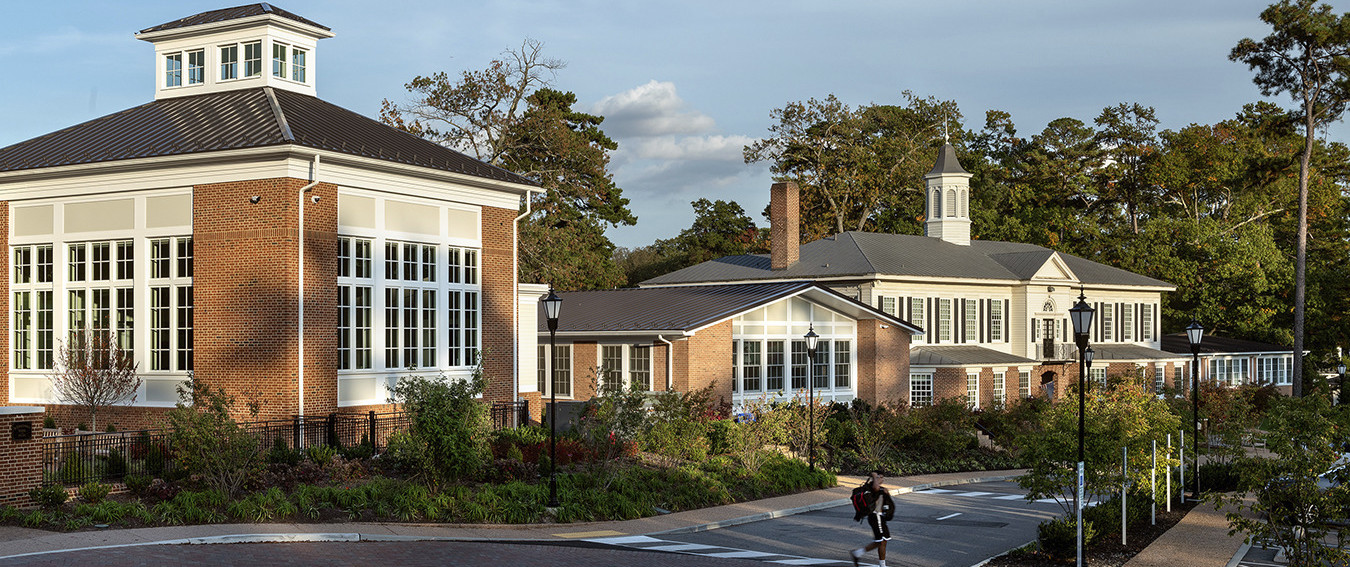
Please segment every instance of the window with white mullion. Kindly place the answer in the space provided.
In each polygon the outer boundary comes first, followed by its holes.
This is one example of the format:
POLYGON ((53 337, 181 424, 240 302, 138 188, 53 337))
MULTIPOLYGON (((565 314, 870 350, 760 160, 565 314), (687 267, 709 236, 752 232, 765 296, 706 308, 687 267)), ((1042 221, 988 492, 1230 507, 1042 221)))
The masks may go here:
POLYGON ((601 388, 607 390, 623 389, 623 369, 624 349, 622 345, 601 345, 600 361, 601 375, 601 388))
POLYGON ((447 269, 444 286, 447 290, 447 322, 446 326, 448 361, 448 366, 471 366, 477 363, 477 356, 480 346, 480 288, 478 280, 478 251, 470 248, 449 247, 445 256, 447 269))
POLYGON ((171 287, 151 287, 150 292, 150 322, 149 369, 153 371, 165 371, 170 370, 171 344, 171 306, 170 299, 171 287))
POLYGON ((277 43, 273 43, 272 72, 273 76, 284 78, 288 77, 287 68, 287 55, 288 45, 277 43))
MULTIPOLYGON (((189 372, 193 370, 194 329, 193 262, 193 239, 189 236, 169 236, 148 238, 149 257, 147 274, 149 281, 148 312, 150 327, 146 352, 149 362, 144 368, 153 371, 189 372)), ((117 277, 134 274, 133 246, 118 246, 117 251, 117 277)), ((129 314, 134 294, 119 291, 119 309, 129 314)), ((119 316, 119 329, 126 324, 126 318, 119 316)), ((91 301, 96 302, 99 295, 95 289, 91 301)))
POLYGON ((175 369, 179 371, 193 371, 194 337, 194 291, 191 285, 176 287, 176 342, 175 346, 176 354, 176 364, 175 369))
POLYGON ((384 334, 385 342, 384 347, 385 355, 384 366, 388 369, 398 369, 403 368, 400 364, 400 341, 399 308, 401 295, 399 288, 385 288, 384 299, 384 310, 385 314, 384 321, 385 330, 384 334))
POLYGON ((830 375, 831 341, 822 339, 818 341, 811 371, 811 387, 815 389, 828 389, 830 386, 830 375))
POLYGON ((219 80, 224 81, 238 79, 238 45, 227 45, 219 48, 220 58, 220 75, 219 80))
POLYGON ((183 54, 180 52, 165 55, 164 60, 165 65, 164 70, 164 87, 178 87, 182 85, 183 73, 183 54))
POLYGON ((834 384, 835 388, 849 388, 851 384, 851 342, 843 340, 833 340, 834 350, 834 384))
POLYGON ((32 368, 32 355, 31 334, 33 313, 31 304, 32 292, 28 291, 16 291, 13 295, 13 311, 11 317, 13 331, 12 360, 13 369, 23 370, 32 368))
POLYGON ((920 407, 931 406, 933 401, 933 374, 929 373, 918 373, 910 375, 910 405, 913 407, 920 407))
POLYGON ((190 85, 204 83, 205 71, 205 53, 203 50, 187 51, 187 83, 190 85))
POLYGON ((650 345, 634 345, 629 347, 628 366, 629 381, 628 385, 645 391, 652 389, 651 350, 650 345))
POLYGON ((243 44, 244 52, 244 77, 253 77, 260 76, 262 72, 262 43, 258 41, 243 44))
POLYGON ((298 82, 304 83, 307 79, 307 51, 293 47, 292 52, 292 58, 291 78, 298 82))

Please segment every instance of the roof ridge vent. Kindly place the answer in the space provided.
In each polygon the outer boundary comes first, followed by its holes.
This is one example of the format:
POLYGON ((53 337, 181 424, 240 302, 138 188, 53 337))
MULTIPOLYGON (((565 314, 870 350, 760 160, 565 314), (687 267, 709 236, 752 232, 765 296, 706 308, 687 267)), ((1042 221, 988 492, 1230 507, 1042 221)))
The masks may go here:
POLYGON ((295 140, 284 114, 280 106, 273 87, 262 87, 272 110, 281 134, 286 141, 290 142, 294 142, 295 140))

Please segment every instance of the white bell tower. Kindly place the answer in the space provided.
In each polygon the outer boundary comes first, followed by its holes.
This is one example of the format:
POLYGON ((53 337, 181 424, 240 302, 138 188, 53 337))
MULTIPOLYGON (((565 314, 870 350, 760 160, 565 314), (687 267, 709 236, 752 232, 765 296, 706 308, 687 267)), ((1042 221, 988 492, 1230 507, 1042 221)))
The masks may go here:
POLYGON ((924 176, 926 187, 925 212, 926 216, 925 229, 926 236, 938 238, 946 242, 966 246, 970 244, 969 187, 969 179, 973 176, 962 168, 957 159, 954 148, 950 143, 945 143, 939 153, 935 164, 931 171, 924 176))

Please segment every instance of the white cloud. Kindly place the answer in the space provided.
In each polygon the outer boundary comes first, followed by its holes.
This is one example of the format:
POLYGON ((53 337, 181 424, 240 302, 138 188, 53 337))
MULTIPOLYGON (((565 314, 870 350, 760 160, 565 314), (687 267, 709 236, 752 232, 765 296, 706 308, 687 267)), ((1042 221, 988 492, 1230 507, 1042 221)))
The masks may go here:
POLYGON ((652 137, 676 134, 697 134, 709 132, 715 127, 715 120, 700 111, 688 109, 685 101, 680 98, 673 83, 652 80, 645 84, 617 94, 606 97, 594 105, 592 112, 605 117, 603 128, 610 135, 618 138, 635 137, 652 137))
POLYGON ((753 142, 752 138, 741 135, 709 135, 705 136, 668 136, 653 138, 643 138, 627 141, 627 147, 621 144, 621 151, 630 152, 633 158, 640 159, 670 160, 719 161, 731 161, 739 163, 743 161, 743 147, 753 142))

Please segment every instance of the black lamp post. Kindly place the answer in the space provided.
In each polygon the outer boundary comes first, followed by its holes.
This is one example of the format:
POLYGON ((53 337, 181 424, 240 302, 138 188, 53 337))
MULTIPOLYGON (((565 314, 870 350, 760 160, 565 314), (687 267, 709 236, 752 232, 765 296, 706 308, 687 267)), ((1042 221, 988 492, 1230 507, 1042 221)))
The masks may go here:
POLYGON ((1338 368, 1339 381, 1337 391, 1337 395, 1333 405, 1341 405, 1346 385, 1345 381, 1346 377, 1346 363, 1342 360, 1338 365, 1337 370, 1338 368))
POLYGON ((549 484, 550 494, 548 506, 554 508, 559 506, 557 495, 556 470, 556 388, 553 382, 556 375, 556 333, 562 300, 550 286, 548 295, 543 301, 550 337, 550 349, 548 381, 546 383, 550 391, 550 403, 548 412, 550 420, 550 479, 549 484))
POLYGON ((1082 554, 1083 545, 1082 522, 1082 508, 1084 473, 1084 444, 1086 381, 1086 373, 1092 354, 1088 342, 1094 313, 1094 309, 1086 303, 1083 290, 1080 286, 1080 298, 1069 310, 1075 340, 1079 353, 1079 398, 1080 396, 1078 440, 1077 483, 1075 500, 1077 535, 1077 563, 1080 567, 1083 563, 1082 554))
POLYGON ((1200 498, 1198 453, 1199 441, 1199 419, 1198 415, 1199 397, 1199 377, 1201 370, 1200 362, 1198 356, 1204 331, 1203 326, 1193 319, 1185 330, 1193 355, 1192 399, 1193 403, 1193 439, 1194 495, 1196 499, 1200 498))
POLYGON ((813 372, 814 368, 817 343, 819 335, 814 332, 813 324, 811 324, 805 338, 808 355, 808 390, 809 434, 808 460, 811 469, 814 471, 814 414, 815 410, 814 403, 814 379, 813 372))

